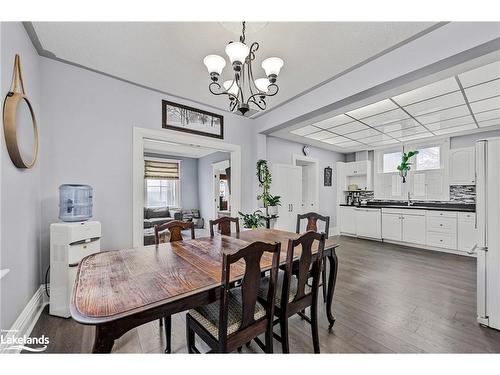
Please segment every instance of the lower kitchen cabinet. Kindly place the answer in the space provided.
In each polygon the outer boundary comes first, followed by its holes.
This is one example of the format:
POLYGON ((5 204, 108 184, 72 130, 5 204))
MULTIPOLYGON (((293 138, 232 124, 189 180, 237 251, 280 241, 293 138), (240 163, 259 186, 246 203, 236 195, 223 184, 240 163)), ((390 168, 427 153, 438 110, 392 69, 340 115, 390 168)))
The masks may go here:
POLYGON ((382 213, 382 238, 387 240, 400 241, 402 240, 402 230, 401 225, 402 227, 401 215, 396 213, 382 213))
POLYGON ((382 239, 381 209, 361 208, 355 208, 356 226, 356 232, 357 236, 358 236, 376 239, 382 239))
POLYGON ((414 244, 420 244, 424 245, 426 242, 426 219, 425 214, 419 215, 408 215, 404 214, 406 215, 402 215, 402 241, 414 244))
POLYGON ((356 234, 356 222, 355 207, 340 206, 340 232, 342 233, 354 235, 356 234))
POLYGON ((470 251, 477 244, 478 240, 478 232, 476 228, 475 213, 464 213, 460 212, 458 216, 458 250, 463 251, 470 251))

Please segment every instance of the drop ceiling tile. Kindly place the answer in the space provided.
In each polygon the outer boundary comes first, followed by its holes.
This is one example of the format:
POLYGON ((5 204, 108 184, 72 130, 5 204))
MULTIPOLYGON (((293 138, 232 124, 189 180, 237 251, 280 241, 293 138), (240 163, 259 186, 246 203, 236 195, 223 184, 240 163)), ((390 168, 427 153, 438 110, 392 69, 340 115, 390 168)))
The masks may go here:
POLYGON ((440 135, 452 133, 455 133, 466 130, 475 129, 477 128, 475 124, 466 124, 468 125, 464 125, 456 127, 450 127, 434 131, 434 132, 436 135, 440 135))
POLYGON ((346 136, 352 139, 360 139, 365 138, 376 135, 380 134, 380 132, 376 130, 369 128, 367 129, 351 133, 346 134, 346 136))
POLYGON ((342 148, 350 148, 356 146, 361 146, 362 144, 358 142, 352 141, 349 141, 347 142, 340 143, 335 145, 342 148))
POLYGON ((398 108, 398 109, 393 110, 365 118, 361 121, 371 126, 377 126, 398 121, 409 118, 410 116, 402 110, 398 108))
POLYGON ((427 85, 394 97, 393 98, 399 105, 404 106, 441 95, 455 91, 457 91, 460 89, 454 77, 450 77, 450 78, 427 85))
POLYGON ((412 116, 416 117, 425 114, 438 111, 449 108, 466 104, 462 93, 459 91, 439 96, 439 97, 427 100, 414 104, 404 107, 412 116))
POLYGON ((426 126, 429 130, 433 131, 445 128, 462 126, 465 125, 471 124, 475 124, 474 119, 469 115, 470 116, 465 116, 455 119, 451 119, 431 124, 426 125, 426 126))
POLYGON ((470 105, 474 113, 481 112, 498 108, 500 108, 500 96, 499 96, 491 98, 473 102, 471 102, 470 105))
POLYGON ((469 102, 472 102, 500 95, 500 79, 497 80, 464 89, 469 102))
POLYGON ((440 111, 431 113, 424 115, 416 117, 417 120, 422 124, 428 124, 438 122, 445 120, 451 119, 468 115, 470 115, 470 109, 465 105, 461 106, 450 108, 440 111))
POLYGON ((357 119, 361 119, 370 116, 398 108, 390 99, 386 99, 360 108, 347 112, 348 115, 353 117, 357 119))
POLYGON ((361 123, 357 122, 352 122, 350 123, 332 128, 328 129, 331 131, 337 134, 341 135, 358 131, 369 129, 369 127, 361 123))
POLYGON ((482 127, 496 126, 500 125, 500 119, 492 119, 490 120, 489 120, 478 122, 479 127, 484 128, 482 127))
POLYGON ((329 129, 329 128, 341 125, 346 124, 353 121, 352 118, 349 117, 344 114, 342 114, 337 116, 323 120, 319 122, 313 124, 313 125, 323 129, 329 129))
POLYGON ((384 125, 380 126, 375 127, 385 133, 391 132, 394 131, 413 127, 421 125, 418 122, 412 119, 408 119, 384 125))
POLYGON ((398 139, 403 142, 414 140, 417 139, 421 139, 430 137, 435 136, 430 132, 426 131, 421 133, 405 136, 404 136, 398 139))
POLYGON ((370 144, 382 142, 386 142, 397 143, 398 141, 388 135, 384 134, 379 134, 373 136, 362 139, 360 141, 367 144, 370 144))
POLYGON ((349 139, 341 136, 336 136, 334 137, 322 140, 322 142, 335 145, 341 143, 349 141, 349 139))
POLYGON ((390 140, 381 141, 369 143, 370 146, 381 146, 395 144, 400 142, 394 139, 390 139, 390 140))
POLYGON ((495 119, 500 118, 500 109, 496 109, 492 110, 474 114, 478 122, 495 119))
POLYGON ((417 126, 412 128, 404 129, 388 133, 391 136, 395 138, 400 139, 403 137, 414 135, 419 133, 428 132, 425 128, 421 126, 417 126))
POLYGON ((325 130, 321 130, 323 131, 316 132, 305 136, 307 138, 313 139, 316 140, 320 140, 328 138, 330 138, 335 135, 330 132, 325 130))
POLYGON ((494 79, 500 78, 500 62, 498 61, 475 69, 461 74, 458 76, 461 82, 464 87, 468 87, 474 85, 494 79))
POLYGON ((309 125, 307 126, 290 131, 290 133, 301 136, 304 136, 322 130, 314 126, 309 125))

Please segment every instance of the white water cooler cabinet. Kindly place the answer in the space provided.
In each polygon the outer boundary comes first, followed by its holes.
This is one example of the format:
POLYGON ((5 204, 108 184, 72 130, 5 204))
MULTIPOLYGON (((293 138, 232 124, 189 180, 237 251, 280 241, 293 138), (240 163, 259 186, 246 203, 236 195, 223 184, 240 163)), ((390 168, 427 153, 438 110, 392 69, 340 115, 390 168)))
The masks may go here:
POLYGON ((100 222, 94 221, 86 221, 82 222, 75 222, 53 223, 50 227, 50 303, 49 314, 66 318, 70 317, 70 312, 69 308, 71 295, 76 276, 77 269, 80 261, 87 256, 100 251, 101 226, 100 222))

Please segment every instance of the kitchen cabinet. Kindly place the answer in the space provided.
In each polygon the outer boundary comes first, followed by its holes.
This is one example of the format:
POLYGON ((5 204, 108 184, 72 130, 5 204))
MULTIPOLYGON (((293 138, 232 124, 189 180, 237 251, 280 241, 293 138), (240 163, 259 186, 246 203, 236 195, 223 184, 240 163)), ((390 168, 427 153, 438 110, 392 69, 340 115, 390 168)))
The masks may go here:
POLYGON ((402 215, 402 241, 415 244, 425 244, 426 238, 425 214, 417 215, 410 214, 412 215, 402 215))
POLYGON ((449 182, 450 185, 468 185, 475 184, 475 147, 466 147, 468 148, 451 149, 450 152, 449 169, 450 167, 449 182))
POLYGON ((402 239, 401 219, 401 215, 397 213, 382 213, 382 238, 385 239, 395 241, 401 241, 402 239))
POLYGON ((344 171, 346 176, 366 175, 367 173, 369 161, 361 161, 357 162, 352 162, 346 163, 344 171))
POLYGON ((356 218, 355 207, 340 206, 340 232, 342 233, 354 235, 356 234, 356 218))
POLYGON ((478 238, 478 232, 476 226, 476 222, 475 213, 470 213, 460 212, 458 216, 458 250, 463 251, 469 251, 477 244, 478 238))
POLYGON ((355 208, 356 228, 356 232, 357 236, 378 239, 382 239, 382 232, 381 211, 380 209, 364 208, 355 208))
POLYGON ((457 212, 435 211, 428 211, 427 216, 427 223, 426 244, 429 246, 445 248, 453 250, 457 250, 457 212))

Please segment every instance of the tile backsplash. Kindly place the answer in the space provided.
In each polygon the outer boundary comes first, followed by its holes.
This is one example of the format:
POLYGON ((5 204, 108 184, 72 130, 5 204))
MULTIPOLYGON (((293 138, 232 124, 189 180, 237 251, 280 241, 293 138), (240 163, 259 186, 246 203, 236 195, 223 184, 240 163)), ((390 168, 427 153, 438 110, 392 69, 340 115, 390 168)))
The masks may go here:
POLYGON ((450 188, 450 201, 457 203, 475 203, 476 193, 475 185, 451 185, 450 188))

